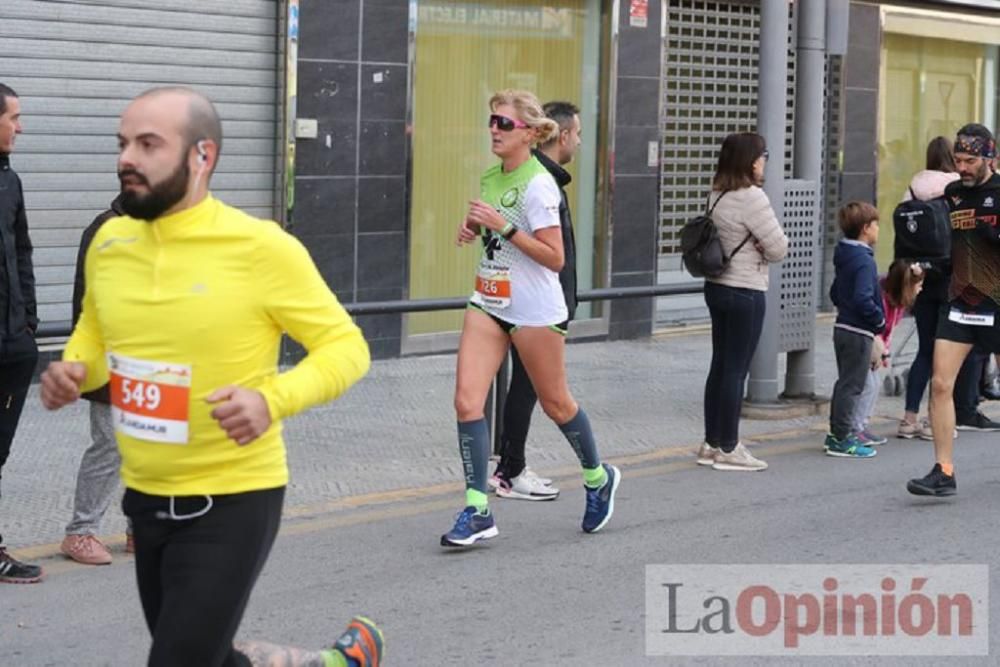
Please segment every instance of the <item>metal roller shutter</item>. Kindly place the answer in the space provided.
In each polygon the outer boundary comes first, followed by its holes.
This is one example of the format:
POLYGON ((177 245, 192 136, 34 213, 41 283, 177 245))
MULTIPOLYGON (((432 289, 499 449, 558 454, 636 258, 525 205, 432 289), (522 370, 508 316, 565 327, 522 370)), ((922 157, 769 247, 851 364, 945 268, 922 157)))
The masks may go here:
POLYGON ((259 217, 275 217, 279 112, 279 0, 1 0, 0 11, 0 79, 20 94, 24 128, 11 162, 23 181, 33 244, 40 317, 45 322, 69 320, 75 258, 81 230, 116 196, 117 118, 130 99, 152 85, 187 85, 206 93, 216 104, 223 119, 224 149, 213 183, 214 195, 259 217))

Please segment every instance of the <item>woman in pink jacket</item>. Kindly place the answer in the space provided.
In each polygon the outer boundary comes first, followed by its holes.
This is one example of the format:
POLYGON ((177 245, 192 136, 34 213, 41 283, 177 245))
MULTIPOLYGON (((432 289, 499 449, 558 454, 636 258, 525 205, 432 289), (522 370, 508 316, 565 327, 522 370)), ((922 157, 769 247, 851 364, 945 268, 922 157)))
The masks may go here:
MULTIPOLYGON (((935 335, 940 308, 947 300, 950 266, 934 266, 926 272, 922 290, 914 303, 912 310, 918 333, 918 351, 908 373, 904 416, 898 426, 897 437, 933 440, 928 420, 918 420, 920 404, 931 374, 935 335)), ((926 158, 926 168, 915 175, 902 201, 914 198, 924 201, 943 196, 945 187, 959 178, 954 161, 951 142, 946 137, 937 137, 928 144, 926 158)))

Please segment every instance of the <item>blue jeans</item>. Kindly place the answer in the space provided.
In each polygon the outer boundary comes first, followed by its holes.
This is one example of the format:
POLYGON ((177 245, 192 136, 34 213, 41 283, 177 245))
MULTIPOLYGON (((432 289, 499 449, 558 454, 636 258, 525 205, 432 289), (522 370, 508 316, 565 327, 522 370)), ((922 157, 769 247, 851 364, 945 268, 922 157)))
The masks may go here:
POLYGON ((704 292, 712 323, 712 357, 704 395, 705 443, 731 452, 739 441, 739 419, 745 384, 752 357, 760 338, 766 305, 765 292, 757 290, 730 287, 706 281, 704 292))

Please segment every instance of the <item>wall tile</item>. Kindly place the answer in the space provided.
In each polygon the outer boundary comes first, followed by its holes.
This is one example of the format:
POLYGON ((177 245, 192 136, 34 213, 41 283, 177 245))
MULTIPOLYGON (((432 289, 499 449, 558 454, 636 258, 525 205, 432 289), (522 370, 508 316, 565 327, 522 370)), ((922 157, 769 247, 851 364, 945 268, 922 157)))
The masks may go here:
POLYGON ((649 142, 656 142, 660 140, 659 129, 654 127, 626 127, 618 127, 615 134, 615 169, 617 174, 644 174, 657 175, 659 170, 658 166, 650 168, 647 164, 647 154, 649 142))
POLYGON ((302 236, 308 236, 338 234, 352 234, 355 230, 355 207, 356 179, 352 177, 342 178, 296 179, 295 208, 293 215, 293 233, 302 236))
POLYGON ((380 233, 376 234, 363 234, 358 237, 358 290, 401 288, 403 284, 407 259, 407 251, 404 233, 380 233))
POLYGON ((407 63, 408 59, 409 37, 409 3, 402 0, 363 0, 362 59, 367 62, 407 63))
POLYGON ((613 208, 613 219, 614 231, 611 268, 613 272, 655 271, 655 257, 657 245, 656 237, 658 226, 658 179, 634 177, 634 178, 616 178, 613 208))
MULTIPOLYGON (((844 122, 846 131, 860 132, 864 131, 876 133, 878 120, 878 90, 851 89, 846 91, 847 97, 845 108, 844 122)), ((848 148, 855 149, 859 147, 849 146, 848 148)))
POLYGON ((405 66, 383 65, 363 65, 361 77, 362 99, 362 117, 367 120, 405 120, 407 104, 407 74, 409 69, 405 66))
POLYGON ((406 209, 406 177, 360 177, 359 182, 358 227, 359 232, 404 232, 407 226, 406 209))
POLYGON ((876 199, 876 176, 874 172, 862 172, 858 173, 843 173, 841 179, 841 203, 854 200, 868 201, 874 203, 876 199))
POLYGON ((355 122, 358 112, 358 66, 353 64, 333 63, 301 62, 299 66, 297 113, 298 117, 304 119, 316 119, 321 122, 338 121, 348 121, 355 122))
POLYGON ((662 43, 660 35, 660 3, 655 1, 648 3, 647 27, 643 28, 631 26, 627 2, 623 2, 620 17, 618 68, 619 75, 658 77, 660 72, 661 48, 662 43))
POLYGON ((406 156, 405 123, 400 121, 363 121, 361 127, 360 150, 360 166, 359 173, 363 175, 406 175, 406 156))
POLYGON ((346 121, 331 121, 319 124, 318 139, 299 139, 296 143, 296 170, 298 175, 307 176, 340 175, 350 176, 356 174, 357 154, 357 125, 355 119, 346 121))
POLYGON ((616 122, 620 126, 636 126, 659 127, 659 96, 660 82, 658 78, 627 78, 619 77, 617 85, 616 122))
POLYGON ((844 165, 842 169, 846 172, 858 172, 875 171, 877 167, 876 154, 877 138, 875 128, 857 131, 848 128, 845 133, 844 165))
POLYGON ((331 234, 329 235, 301 236, 301 240, 308 250, 321 274, 331 289, 343 303, 353 301, 354 263, 354 234, 331 234))
POLYGON ((306 58, 345 60, 359 60, 359 32, 360 0, 300 0, 300 28, 299 57, 306 58))

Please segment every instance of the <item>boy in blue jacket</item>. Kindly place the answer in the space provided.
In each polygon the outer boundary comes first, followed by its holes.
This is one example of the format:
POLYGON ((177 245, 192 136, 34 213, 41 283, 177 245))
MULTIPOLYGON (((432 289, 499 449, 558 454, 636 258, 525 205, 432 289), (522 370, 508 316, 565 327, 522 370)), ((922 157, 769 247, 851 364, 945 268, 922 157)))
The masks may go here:
POLYGON ((852 431, 852 416, 865 386, 866 379, 871 366, 872 350, 876 337, 885 327, 885 316, 876 263, 872 246, 877 242, 879 231, 879 213, 871 204, 855 201, 844 205, 839 212, 839 223, 844 237, 837 245, 834 256, 835 277, 830 294, 833 303, 838 309, 833 338, 838 370, 838 379, 834 388, 830 410, 830 431, 825 440, 826 453, 830 456, 852 458, 869 458, 876 455, 876 450, 862 442, 852 431))

